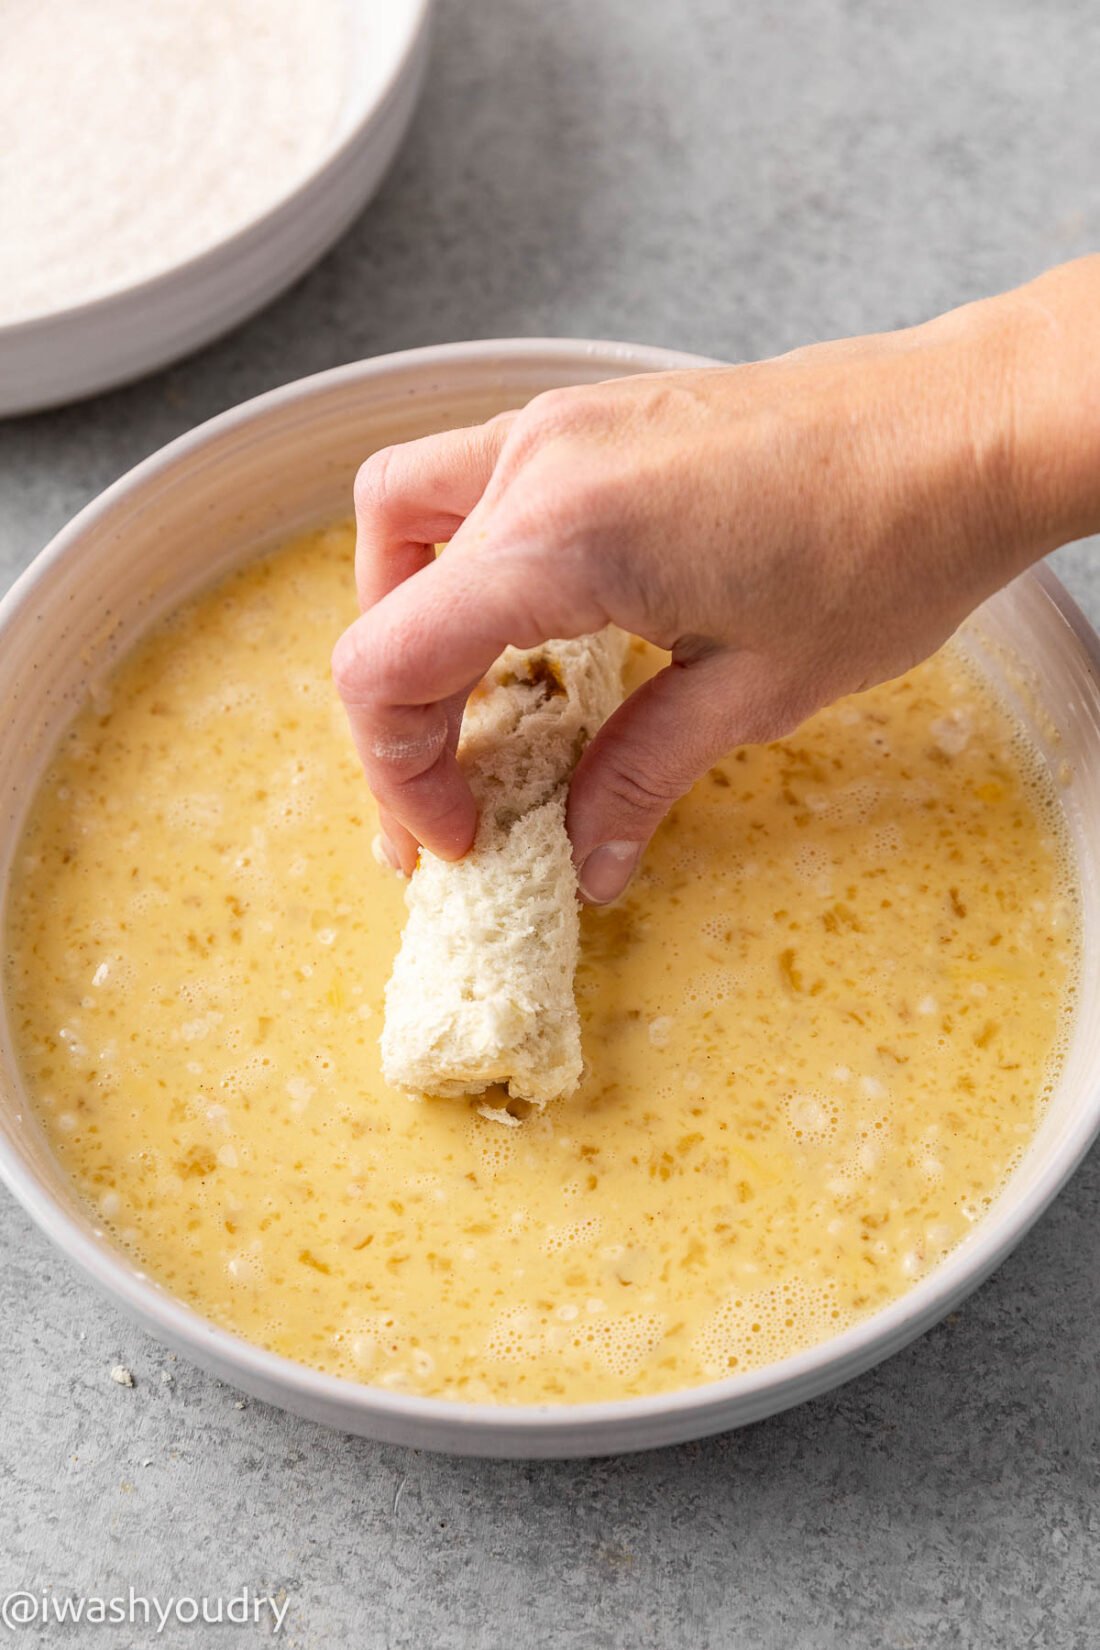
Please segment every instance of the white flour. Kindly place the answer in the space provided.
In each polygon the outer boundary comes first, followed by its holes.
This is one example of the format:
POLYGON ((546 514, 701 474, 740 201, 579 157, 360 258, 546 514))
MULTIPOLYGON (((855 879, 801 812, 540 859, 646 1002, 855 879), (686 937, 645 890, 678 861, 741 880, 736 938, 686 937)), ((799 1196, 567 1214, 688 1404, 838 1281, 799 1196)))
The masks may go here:
POLYGON ((0 0, 0 324, 76 304, 161 272, 245 225, 300 182, 333 140, 341 100, 344 12, 341 0, 0 0))

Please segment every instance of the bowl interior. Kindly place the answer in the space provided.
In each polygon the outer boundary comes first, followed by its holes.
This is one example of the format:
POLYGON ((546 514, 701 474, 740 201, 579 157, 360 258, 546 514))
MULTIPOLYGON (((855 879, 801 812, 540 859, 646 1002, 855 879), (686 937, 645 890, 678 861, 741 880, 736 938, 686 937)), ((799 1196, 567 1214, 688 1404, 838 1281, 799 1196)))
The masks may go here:
POLYGON ((1074 1019, 1061 1073, 1046 1113, 1018 1169, 1003 1192, 1001 1202, 1012 1201, 1041 1176, 1051 1154, 1079 1124, 1090 1106, 1095 1126, 1100 1123, 1100 851, 1100 645, 1091 627, 1048 568, 1041 568, 1020 578, 981 608, 965 626, 960 637, 968 653, 1027 732, 1053 779, 1068 827, 1081 901, 1083 942, 1074 1019))
MULTIPOLYGON (((551 387, 691 361, 664 352, 552 342, 440 348, 359 364, 274 392, 187 435, 125 477, 69 524, 0 606, 0 929, 19 835, 36 786, 58 737, 95 682, 150 623, 229 569, 293 533, 350 514, 351 484, 359 461, 378 446, 479 420, 551 387)), ((1051 574, 1028 574, 987 604, 965 629, 964 643, 1022 721, 1057 780, 1071 834, 1082 892, 1085 940, 1078 1010, 1064 1067, 1047 1113, 1011 1182, 969 1239, 901 1300, 830 1342, 747 1376, 655 1400, 586 1406, 599 1416, 503 1410, 483 1416, 484 1428, 526 1437, 569 1428, 569 1453, 589 1453, 596 1421, 619 1448, 683 1437, 769 1412, 865 1367, 937 1319, 1003 1257, 1080 1160, 1100 1121, 1100 788, 1100 678, 1097 639, 1051 574), (620 1411, 627 1417, 619 1434, 606 1429, 620 1411)), ((266 1396, 367 1432, 454 1447, 457 1405, 383 1395, 311 1372, 224 1335, 163 1295, 98 1228, 53 1158, 28 1105, 16 1066, 6 1004, 0 998, 0 1173, 43 1226, 111 1290, 194 1356, 200 1330, 222 1350, 208 1359, 266 1396), (380 1413, 400 1418, 387 1431, 380 1413)), ((522 1444, 501 1453, 533 1453, 522 1444)))

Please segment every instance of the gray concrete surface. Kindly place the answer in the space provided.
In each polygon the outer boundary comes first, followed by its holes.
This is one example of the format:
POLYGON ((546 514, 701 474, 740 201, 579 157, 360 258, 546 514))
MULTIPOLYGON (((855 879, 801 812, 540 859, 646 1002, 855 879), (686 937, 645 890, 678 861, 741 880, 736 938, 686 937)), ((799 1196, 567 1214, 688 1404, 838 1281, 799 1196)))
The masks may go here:
MULTIPOLYGON (((491 1465, 438 1459, 348 1440, 249 1402, 169 1357, 89 1292, 6 1197, 1 1202, 3 1353, 0 1363, 0 1588, 194 1595, 282 1589, 289 1606, 282 1638, 290 1646, 702 1650, 1091 1650, 1100 1643, 1100 1514, 1098 1510, 1100 1161, 1095 1155, 1018 1253, 961 1313, 899 1358, 840 1392, 741 1434, 641 1458, 572 1465, 491 1465), (132 1390, 109 1381, 118 1360, 134 1371, 132 1390)), ((428 95, 407 147, 379 198, 331 256, 273 309, 196 358, 123 393, 0 428, 0 576, 12 577, 75 509, 134 461, 200 419, 284 380, 366 354, 442 339, 527 333, 630 337, 740 358, 820 337, 908 322, 1100 244, 1100 100, 1096 88, 1100 17, 1087 0, 793 0, 737 5, 709 0, 442 0, 428 95)), ((266 1628, 152 1626, 12 1631, 12 1644, 232 1646, 263 1638, 266 1628)), ((1059 557, 1077 596, 1100 622, 1100 551, 1092 545, 1059 557)))

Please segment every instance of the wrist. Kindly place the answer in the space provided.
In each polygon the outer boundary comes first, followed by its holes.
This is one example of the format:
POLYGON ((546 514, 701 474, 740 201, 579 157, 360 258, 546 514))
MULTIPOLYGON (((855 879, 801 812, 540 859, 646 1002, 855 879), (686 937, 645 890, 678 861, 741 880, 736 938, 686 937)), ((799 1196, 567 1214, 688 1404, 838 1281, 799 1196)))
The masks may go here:
POLYGON ((991 301, 998 337, 1003 405, 999 415, 1006 445, 1006 481, 1022 557, 1029 562, 1069 541, 1100 531, 1100 256, 1058 268, 1028 285, 991 301))

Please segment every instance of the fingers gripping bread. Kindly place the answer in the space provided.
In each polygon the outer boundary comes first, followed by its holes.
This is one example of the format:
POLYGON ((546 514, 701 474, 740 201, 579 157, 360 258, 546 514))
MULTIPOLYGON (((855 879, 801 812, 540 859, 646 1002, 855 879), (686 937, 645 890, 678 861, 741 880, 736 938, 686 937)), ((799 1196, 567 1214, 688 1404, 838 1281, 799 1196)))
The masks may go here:
POLYGON ((407 889, 408 918, 387 991, 381 1047, 384 1076, 395 1087, 442 1096, 480 1093, 493 1084, 507 1084, 511 1096, 541 1103, 575 1089, 582 1070, 579 1019, 573 992, 579 932, 575 873, 564 822, 569 777, 584 746, 620 701, 626 637, 611 627, 596 635, 551 642, 529 652, 508 648, 470 698, 458 752, 479 806, 479 824, 474 846, 462 861, 449 864, 424 851, 407 889))

